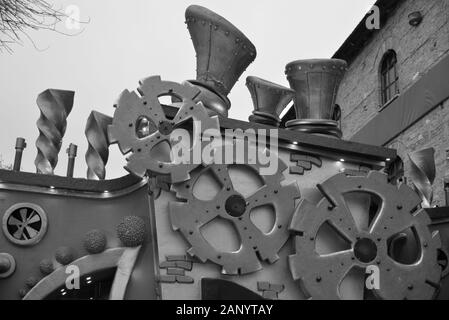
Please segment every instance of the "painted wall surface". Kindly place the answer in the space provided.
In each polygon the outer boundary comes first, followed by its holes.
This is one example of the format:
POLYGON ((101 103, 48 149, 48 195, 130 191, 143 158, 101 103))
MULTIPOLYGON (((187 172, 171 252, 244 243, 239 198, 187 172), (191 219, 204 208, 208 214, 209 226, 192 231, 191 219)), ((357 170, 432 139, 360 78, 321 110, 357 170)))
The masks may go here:
MULTIPOLYGON (((75 252, 77 259, 88 254, 82 243, 87 232, 94 229, 101 229, 107 236, 107 249, 122 246, 117 236, 116 228, 125 216, 134 215, 141 217, 146 222, 148 231, 150 230, 148 197, 147 188, 143 186, 129 194, 110 199, 73 197, 63 195, 65 191, 54 189, 54 195, 41 193, 22 191, 0 190, 0 219, 2 219, 7 209, 13 205, 24 202, 36 204, 44 210, 48 220, 47 230, 41 241, 34 245, 28 246, 17 245, 9 241, 3 232, 0 232, 0 252, 10 253, 16 260, 16 269, 12 276, 1 280, 0 300, 20 299, 19 290, 26 287, 25 282, 31 276, 41 279, 45 276, 39 271, 39 264, 44 259, 55 260, 55 251, 62 246, 71 247, 75 252)), ((149 233, 143 246, 127 287, 126 299, 156 299, 156 288, 154 279, 153 250, 152 238, 149 233)))
MULTIPOLYGON (((400 92, 404 92, 424 74, 449 53, 449 2, 445 0, 428 1, 424 0, 408 0, 401 3, 391 15, 381 30, 377 31, 372 38, 349 65, 348 71, 343 80, 338 93, 337 102, 342 108, 342 127, 345 139, 349 139, 387 106, 381 106, 380 79, 380 65, 382 58, 387 51, 392 49, 396 51, 398 62, 399 88, 400 92), (424 17, 422 22, 418 27, 409 26, 408 15, 415 11, 421 11, 424 17)), ((409 170, 408 153, 429 147, 434 147, 436 151, 435 158, 437 169, 437 177, 434 184, 435 194, 435 205, 445 205, 443 179, 448 173, 448 165, 445 152, 449 145, 448 110, 449 103, 447 100, 385 146, 398 149, 399 156, 404 160, 406 176, 409 170)))

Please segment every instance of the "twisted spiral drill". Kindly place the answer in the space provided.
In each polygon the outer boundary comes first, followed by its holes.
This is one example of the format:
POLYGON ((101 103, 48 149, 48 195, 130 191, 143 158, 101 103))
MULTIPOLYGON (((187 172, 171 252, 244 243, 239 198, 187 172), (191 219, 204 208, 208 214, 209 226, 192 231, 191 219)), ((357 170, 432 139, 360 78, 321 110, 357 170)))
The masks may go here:
POLYGON ((65 133, 67 124, 66 120, 72 109, 74 98, 74 92, 70 91, 54 89, 48 89, 39 94, 36 101, 41 113, 40 117, 37 121, 37 126, 39 131, 39 135, 36 141, 37 154, 35 162, 37 173, 48 174, 53 174, 58 161, 58 154, 61 148, 62 143, 62 139, 65 133))
POLYGON ((112 118, 97 111, 92 111, 88 118, 85 129, 85 134, 88 141, 88 148, 85 157, 86 162, 88 166, 87 173, 87 178, 94 180, 101 180, 105 179, 106 173, 105 167, 109 156, 109 143, 107 131, 108 125, 112 124, 112 118))

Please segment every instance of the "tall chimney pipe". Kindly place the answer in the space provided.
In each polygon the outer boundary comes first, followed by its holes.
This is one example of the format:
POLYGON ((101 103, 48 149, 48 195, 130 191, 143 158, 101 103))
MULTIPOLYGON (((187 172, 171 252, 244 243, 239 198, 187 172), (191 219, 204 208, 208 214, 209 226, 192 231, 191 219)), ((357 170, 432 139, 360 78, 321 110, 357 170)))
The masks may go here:
POLYGON ((74 169, 75 159, 77 155, 77 145, 70 143, 70 144, 66 151, 68 155, 67 178, 68 177, 73 177, 74 169))
POLYGON ((20 171, 21 164, 23 151, 26 147, 27 145, 25 139, 21 137, 18 137, 16 140, 15 151, 16 149, 14 162, 13 169, 15 171, 20 171))

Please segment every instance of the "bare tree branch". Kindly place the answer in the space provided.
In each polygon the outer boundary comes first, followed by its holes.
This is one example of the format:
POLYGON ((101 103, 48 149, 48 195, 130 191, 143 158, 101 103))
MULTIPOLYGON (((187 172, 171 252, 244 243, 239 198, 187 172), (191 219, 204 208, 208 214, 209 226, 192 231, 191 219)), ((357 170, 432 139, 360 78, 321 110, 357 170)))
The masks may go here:
MULTIPOLYGON (((22 41, 23 37, 30 40, 34 47, 39 50, 34 42, 28 34, 28 30, 50 30, 57 33, 69 36, 73 36, 82 32, 83 30, 76 34, 71 34, 65 33, 56 29, 56 25, 64 20, 69 18, 61 9, 56 8, 45 0, 0 0, 0 52, 12 52, 12 44, 24 45, 22 41)), ((87 23, 89 22, 76 21, 80 23, 87 23)))

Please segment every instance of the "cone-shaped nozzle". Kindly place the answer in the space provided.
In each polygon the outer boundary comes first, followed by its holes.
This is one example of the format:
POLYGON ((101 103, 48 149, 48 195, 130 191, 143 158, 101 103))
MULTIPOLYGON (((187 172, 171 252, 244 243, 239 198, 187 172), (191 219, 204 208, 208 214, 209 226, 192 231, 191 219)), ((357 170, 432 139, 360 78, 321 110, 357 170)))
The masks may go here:
POLYGON ((279 116, 295 95, 295 91, 291 89, 254 76, 249 76, 246 80, 246 84, 251 95, 254 108, 253 114, 249 120, 253 122, 278 126, 281 121, 279 116))
POLYGON ((422 206, 426 208, 431 207, 433 199, 433 190, 432 185, 435 179, 436 173, 434 153, 435 155, 435 148, 429 148, 427 149, 421 150, 413 152, 408 155, 410 160, 410 177, 412 181, 412 184, 417 192, 420 196, 422 200, 422 206))
POLYGON ((66 130, 67 122, 66 120, 73 107, 74 95, 74 91, 69 91, 54 89, 48 89, 38 95, 37 104, 41 113, 40 117, 37 122, 37 126, 39 131, 39 136, 36 142, 36 146, 38 151, 35 161, 35 165, 38 173, 49 174, 53 174, 58 161, 58 155, 61 148, 62 140, 66 130))
POLYGON ((226 97, 240 76, 248 66, 256 58, 256 48, 246 36, 232 24, 221 16, 206 8, 196 5, 192 5, 187 8, 185 15, 187 26, 191 36, 196 53, 197 63, 197 74, 196 81, 189 81, 199 87, 205 92, 205 96, 203 100, 204 105, 223 115, 227 115, 227 111, 230 107, 230 102, 226 97), (211 93, 215 95, 214 99, 210 97, 211 93))
POLYGON ((296 94, 294 98, 295 107, 297 119, 321 119, 332 120, 334 106, 338 88, 347 68, 347 64, 344 60, 334 59, 313 59, 309 60, 298 60, 287 64, 285 72, 291 88, 295 90, 296 94))
POLYGON ((88 148, 85 155, 85 159, 88 167, 87 174, 87 179, 100 180, 105 179, 106 173, 106 166, 109 155, 109 147, 110 143, 108 139, 108 135, 107 131, 108 125, 112 124, 112 118, 106 115, 96 111, 92 111, 88 118, 85 129, 85 134, 88 141, 88 148))

